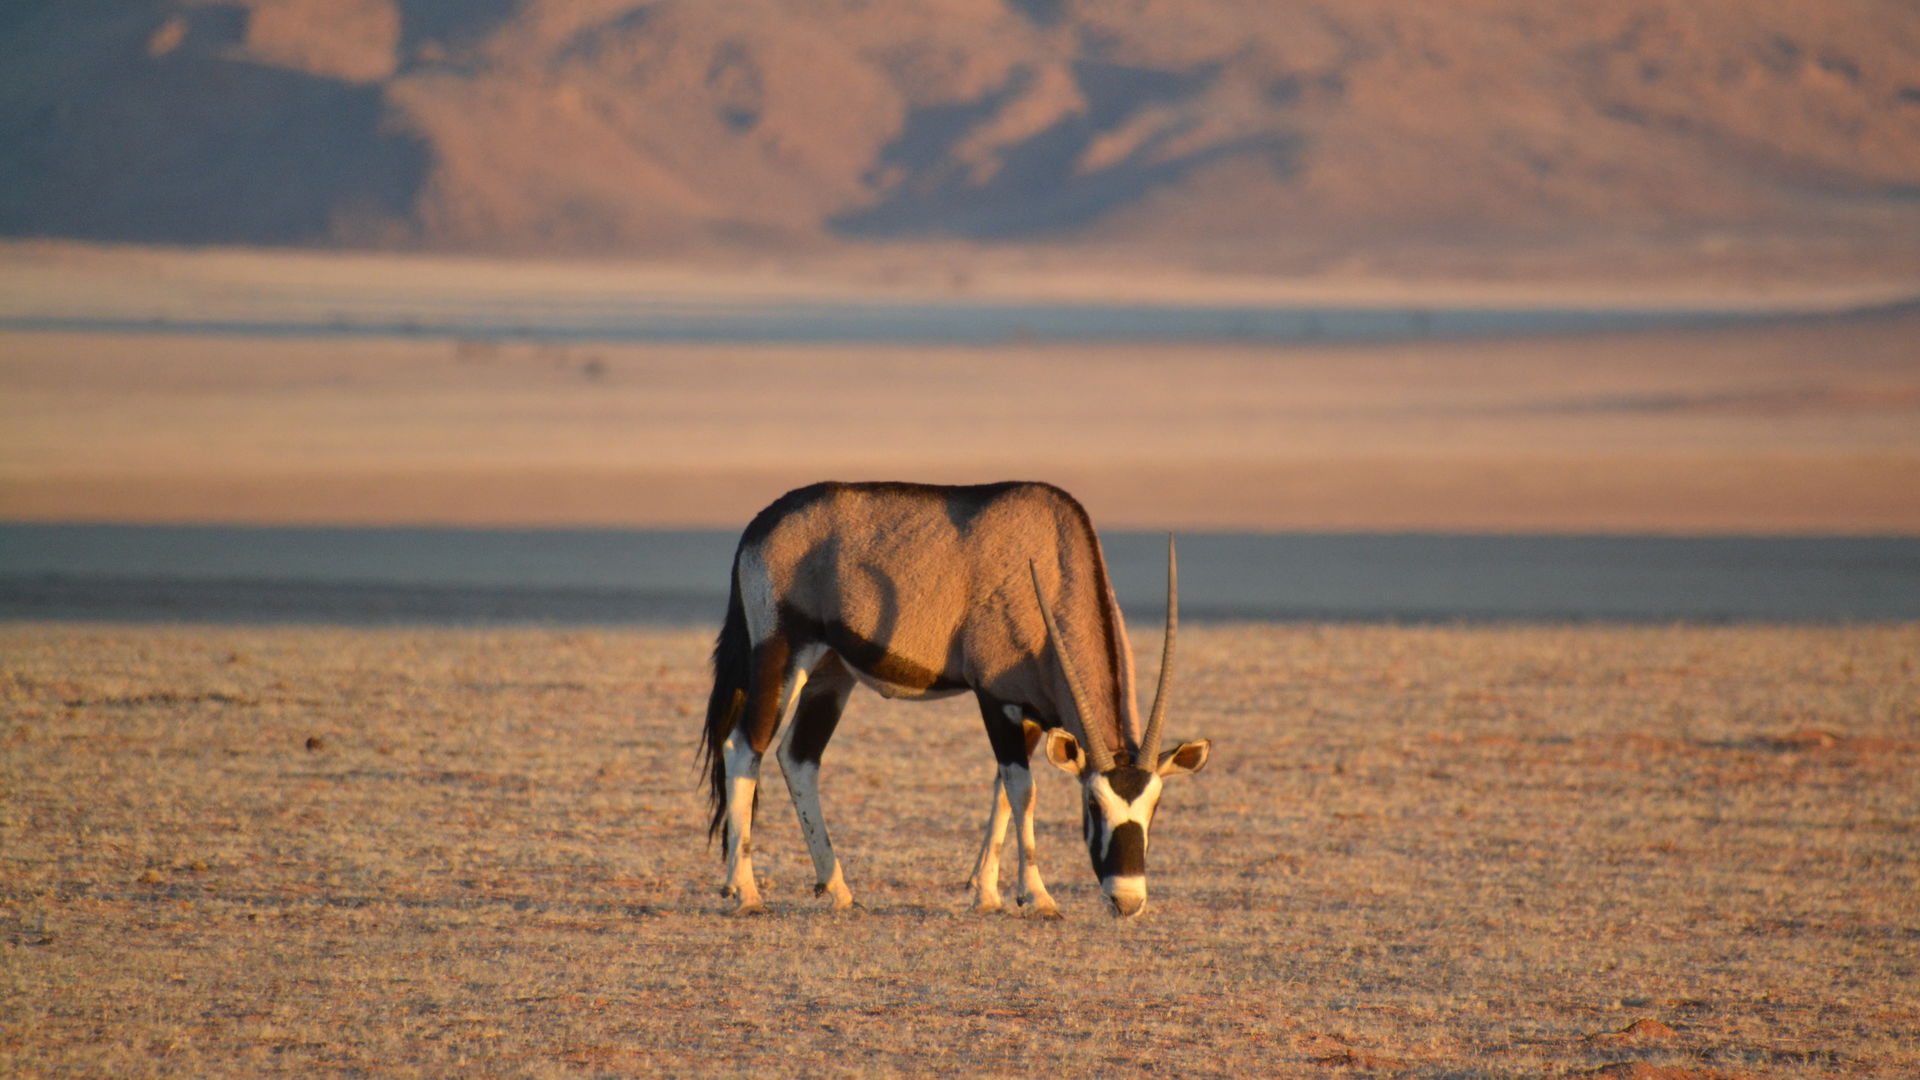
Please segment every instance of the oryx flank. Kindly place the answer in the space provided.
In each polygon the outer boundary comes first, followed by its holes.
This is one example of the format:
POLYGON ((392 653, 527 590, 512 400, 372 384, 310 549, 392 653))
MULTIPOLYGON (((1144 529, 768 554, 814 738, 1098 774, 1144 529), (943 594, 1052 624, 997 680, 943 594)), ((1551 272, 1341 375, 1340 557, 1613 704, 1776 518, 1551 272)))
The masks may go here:
POLYGON ((715 677, 702 742, 711 780, 711 833, 724 835, 728 870, 723 895, 736 897, 741 914, 759 907, 750 843, 760 762, 787 713, 793 717, 777 752, 817 874, 816 894, 838 909, 852 903, 821 814, 818 763, 857 681, 887 697, 922 699, 974 692, 998 763, 990 814, 971 883, 978 912, 999 910, 999 856, 1010 817, 1018 814, 1019 903, 1037 915, 1059 916, 1035 862, 1030 753, 1043 741, 1046 759, 1081 780, 1086 841, 1103 893, 1116 916, 1133 916, 1145 907, 1148 834, 1165 777, 1200 770, 1211 748, 1203 739, 1160 753, 1177 617, 1175 567, 1169 539, 1168 613, 1158 691, 1143 733, 1138 719, 1131 650, 1096 534, 1083 508, 1063 490, 1041 483, 1012 482, 977 486, 822 483, 790 492, 759 513, 745 529, 735 555, 728 612, 714 652, 715 677))

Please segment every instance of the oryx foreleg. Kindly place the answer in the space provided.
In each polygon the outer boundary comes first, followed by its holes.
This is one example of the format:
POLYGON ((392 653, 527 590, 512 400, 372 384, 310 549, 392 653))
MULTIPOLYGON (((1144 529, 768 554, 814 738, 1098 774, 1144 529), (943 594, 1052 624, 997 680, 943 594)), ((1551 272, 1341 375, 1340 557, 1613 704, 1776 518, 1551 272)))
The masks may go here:
POLYGON ((998 763, 993 801, 973 882, 976 911, 988 912, 1000 909, 998 885, 999 855, 1007 826, 1016 815, 1019 819, 1017 842, 1020 879, 1015 901, 1039 917, 1059 917, 1057 907, 1045 888, 1037 863, 1033 819, 1035 798, 1032 776, 1028 763, 1044 729, 1026 718, 1021 707, 981 698, 982 712, 998 763))
POLYGON ((840 719, 855 680, 838 656, 829 654, 817 664, 798 699, 791 721, 776 753, 816 872, 815 893, 836 910, 851 907, 852 899, 831 844, 820 801, 819 778, 821 756, 840 719))
POLYGON ((974 911, 981 913, 992 913, 1002 907, 999 891, 1000 858, 1011 811, 999 770, 996 765, 989 815, 981 848, 976 860, 975 869, 968 883, 974 894, 974 911))
POLYGON ((1037 862, 1034 822, 1035 796, 1032 774, 1026 763, 1022 762, 1016 765, 1001 765, 1001 776, 1012 811, 1018 818, 1018 847, 1020 882, 1015 900, 1034 915, 1047 918, 1060 918, 1056 904, 1046 890, 1037 862))

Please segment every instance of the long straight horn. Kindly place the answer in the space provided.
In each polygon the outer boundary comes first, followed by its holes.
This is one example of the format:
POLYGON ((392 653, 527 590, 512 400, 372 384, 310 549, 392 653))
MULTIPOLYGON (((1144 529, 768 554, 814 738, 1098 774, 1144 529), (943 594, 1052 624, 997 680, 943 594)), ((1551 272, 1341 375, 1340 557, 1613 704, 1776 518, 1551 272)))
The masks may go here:
POLYGON ((1175 641, 1178 621, 1177 568, 1173 535, 1169 533, 1167 610, 1163 644, 1163 656, 1157 682, 1156 692, 1139 755, 1135 763, 1139 767, 1150 770, 1156 769, 1175 655, 1175 641))
POLYGON ((1111 749, 1089 729, 1088 697, 1064 646, 1064 640, 1053 617, 1041 587, 1036 564, 1030 560, 1030 569, 1037 603, 1055 656, 1067 681, 1080 722, 1081 732, 1086 752, 1097 770, 1103 773, 1111 771, 1114 765, 1111 749))

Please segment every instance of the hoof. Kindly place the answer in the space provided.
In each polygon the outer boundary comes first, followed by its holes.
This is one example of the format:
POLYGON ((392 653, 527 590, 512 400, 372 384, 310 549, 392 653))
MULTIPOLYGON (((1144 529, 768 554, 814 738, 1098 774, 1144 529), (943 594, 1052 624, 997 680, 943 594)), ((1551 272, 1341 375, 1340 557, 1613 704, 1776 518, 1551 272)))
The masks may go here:
POLYGON ((998 896, 988 896, 976 900, 972 909, 976 914, 986 915, 996 913, 1003 910, 1003 904, 998 896))
POLYGON ((757 900, 750 902, 743 901, 727 913, 730 917, 743 918, 760 913, 763 909, 762 904, 757 900))
POLYGON ((814 888, 815 897, 821 901, 821 906, 834 911, 847 910, 853 907, 853 899, 849 890, 844 888, 834 889, 830 885, 817 883, 814 888))
POLYGON ((1023 917, 1048 920, 1058 920, 1063 917, 1051 897, 1045 895, 1038 897, 1018 897, 1023 917))

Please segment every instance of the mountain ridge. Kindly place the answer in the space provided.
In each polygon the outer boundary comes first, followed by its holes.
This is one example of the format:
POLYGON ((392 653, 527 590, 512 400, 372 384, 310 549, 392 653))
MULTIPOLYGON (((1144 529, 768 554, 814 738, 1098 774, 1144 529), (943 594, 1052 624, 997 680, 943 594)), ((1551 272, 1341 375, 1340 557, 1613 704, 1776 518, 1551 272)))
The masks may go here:
POLYGON ((0 235, 150 243, 309 245, 450 251, 651 254, 936 242, 1144 251, 1262 267, 1339 251, 1638 243, 1696 248, 1810 238, 1912 262, 1920 218, 1920 8, 1870 0, 1818 8, 1785 0, 1614 4, 1599 10, 1540 10, 1519 0, 1473 0, 1438 10, 1364 0, 1281 6, 1224 2, 927 0, 914 4, 588 0, 140 0, 39 0, 13 9, 0 50, 0 235))

